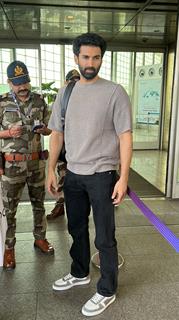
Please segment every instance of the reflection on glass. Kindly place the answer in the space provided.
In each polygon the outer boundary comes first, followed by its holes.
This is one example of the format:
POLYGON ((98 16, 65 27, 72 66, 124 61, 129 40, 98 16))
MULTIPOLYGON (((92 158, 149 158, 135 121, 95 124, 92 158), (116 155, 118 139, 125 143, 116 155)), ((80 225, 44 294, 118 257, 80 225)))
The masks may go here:
POLYGON ((159 127, 160 123, 161 101, 162 79, 163 63, 162 65, 163 53, 146 53, 136 53, 136 64, 134 84, 133 118, 133 125, 134 149, 157 149, 159 145, 159 127))

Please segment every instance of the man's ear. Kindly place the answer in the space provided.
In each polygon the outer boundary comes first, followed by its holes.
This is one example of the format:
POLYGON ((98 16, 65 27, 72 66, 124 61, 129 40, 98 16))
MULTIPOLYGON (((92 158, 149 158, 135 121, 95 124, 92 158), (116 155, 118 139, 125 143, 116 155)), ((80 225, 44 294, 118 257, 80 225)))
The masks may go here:
POLYGON ((10 88, 12 88, 12 82, 8 79, 7 78, 7 82, 10 88))

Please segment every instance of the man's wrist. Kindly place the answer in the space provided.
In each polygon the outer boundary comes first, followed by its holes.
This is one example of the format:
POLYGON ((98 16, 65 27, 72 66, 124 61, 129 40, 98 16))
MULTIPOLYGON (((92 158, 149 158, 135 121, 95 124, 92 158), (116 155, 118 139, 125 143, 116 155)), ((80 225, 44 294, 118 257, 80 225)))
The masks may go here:
POLYGON ((56 165, 53 165, 49 164, 48 167, 48 173, 51 174, 49 173, 54 173, 55 175, 56 165))

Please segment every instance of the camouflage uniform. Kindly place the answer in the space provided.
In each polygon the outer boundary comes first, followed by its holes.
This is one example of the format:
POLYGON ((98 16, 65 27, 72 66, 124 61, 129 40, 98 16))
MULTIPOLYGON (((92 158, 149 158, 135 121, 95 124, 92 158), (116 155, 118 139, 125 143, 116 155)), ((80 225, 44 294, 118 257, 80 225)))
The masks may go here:
MULTIPOLYGON (((6 248, 11 248, 15 245, 16 217, 15 219, 18 204, 20 200, 25 184, 27 183, 30 200, 32 205, 34 222, 34 228, 33 233, 35 239, 45 239, 46 229, 46 221, 44 204, 45 192, 45 160, 39 160, 13 161, 5 161, 4 175, 2 175, 3 202, 7 218, 8 226, 6 237, 6 248)), ((18 138, 9 138, 1 139, 1 144, 2 152, 6 154, 16 153, 25 154, 30 154, 41 151, 41 135, 31 131, 34 124, 34 120, 38 120, 42 123, 46 125, 48 124, 49 114, 47 107, 41 96, 35 93, 31 93, 28 101, 24 102, 18 101, 19 110, 10 92, 0 98, 0 122, 1 130, 7 130, 13 125, 23 125, 23 134, 18 138)))
POLYGON ((58 187, 59 197, 56 203, 57 204, 64 204, 64 194, 63 190, 64 180, 66 173, 66 163, 60 161, 60 162, 57 163, 57 171, 59 179, 58 180, 58 187))

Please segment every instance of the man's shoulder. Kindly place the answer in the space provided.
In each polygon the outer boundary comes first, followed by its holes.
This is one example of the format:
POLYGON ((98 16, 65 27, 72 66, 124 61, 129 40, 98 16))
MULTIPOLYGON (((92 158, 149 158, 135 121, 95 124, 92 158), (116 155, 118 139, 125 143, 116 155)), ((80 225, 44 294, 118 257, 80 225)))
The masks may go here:
POLYGON ((2 93, 4 94, 0 95, 0 105, 1 109, 4 109, 8 104, 12 102, 12 98, 10 94, 8 93, 2 93))
POLYGON ((104 82, 107 86, 115 89, 117 93, 118 91, 119 93, 123 92, 126 92, 126 90, 123 85, 122 85, 119 83, 114 82, 114 81, 103 79, 101 79, 105 81, 104 82))
POLYGON ((6 99, 10 97, 8 92, 6 93, 2 93, 4 94, 0 95, 0 101, 6 100, 6 99))
POLYGON ((120 85, 115 82, 111 80, 103 79, 105 78, 100 78, 98 83, 103 86, 106 86, 110 88, 115 88, 119 86, 120 85))
POLYGON ((44 95, 40 93, 32 92, 31 93, 31 99, 33 99, 34 103, 37 105, 44 105, 45 107, 46 103, 44 97, 44 95))
POLYGON ((35 92, 31 92, 31 95, 35 98, 39 99, 44 100, 44 98, 43 94, 35 92))

